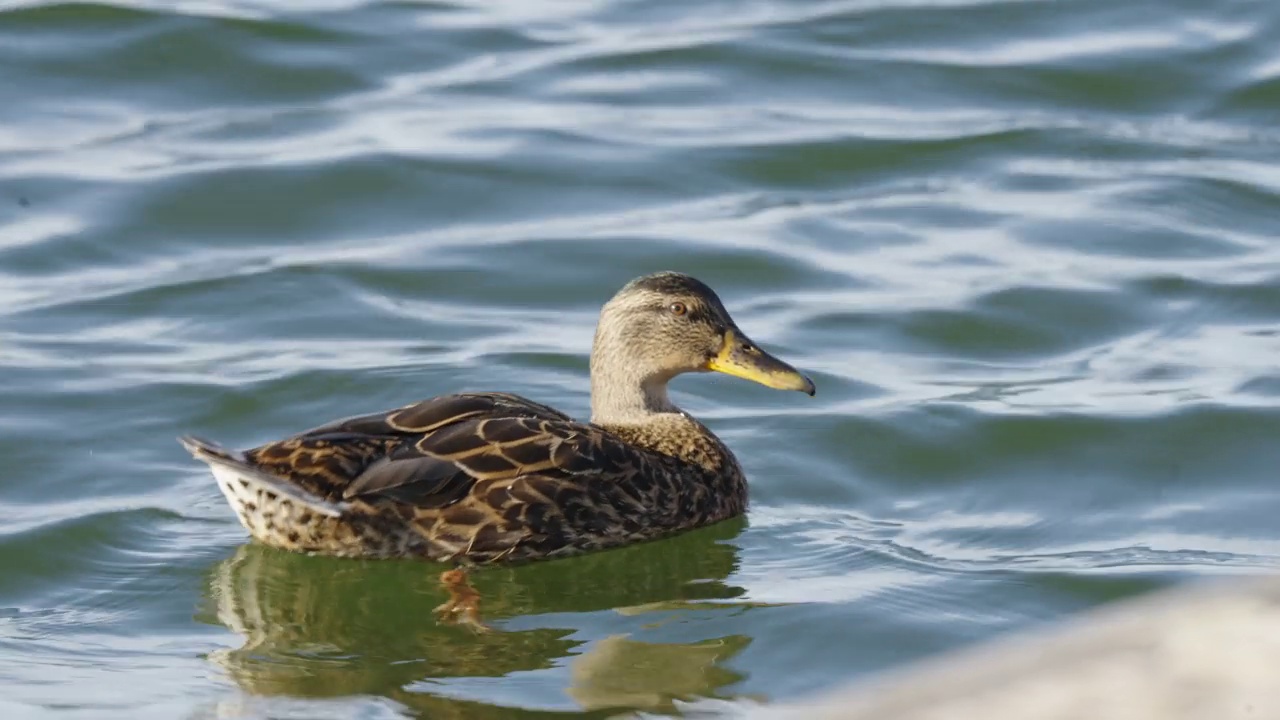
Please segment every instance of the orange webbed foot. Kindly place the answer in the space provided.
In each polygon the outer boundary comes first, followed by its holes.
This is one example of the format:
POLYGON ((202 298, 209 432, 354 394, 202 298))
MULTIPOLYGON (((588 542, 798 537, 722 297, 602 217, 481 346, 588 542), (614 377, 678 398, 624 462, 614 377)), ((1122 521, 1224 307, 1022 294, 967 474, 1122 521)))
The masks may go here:
POLYGON ((433 612, 438 616, 440 622, 450 624, 463 625, 478 633, 487 632, 492 629, 481 620, 479 605, 481 595, 471 586, 466 570, 459 568, 443 572, 440 576, 440 581, 449 596, 448 600, 435 608, 433 612))

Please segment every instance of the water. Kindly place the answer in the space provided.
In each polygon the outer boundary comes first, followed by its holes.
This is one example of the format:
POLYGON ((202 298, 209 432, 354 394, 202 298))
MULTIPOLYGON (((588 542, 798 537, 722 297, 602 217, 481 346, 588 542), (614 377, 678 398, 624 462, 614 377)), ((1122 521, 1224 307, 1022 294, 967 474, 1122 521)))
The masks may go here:
POLYGON ((910 661, 1205 574, 1254 573, 1280 560, 1274 471, 1280 458, 1280 131, 1280 4, 1252 2, 892 0, 713 2, 164 2, 56 3, 0 2, 0 695, 6 717, 543 717, 710 711, 797 698, 910 661), (438 625, 429 611, 443 599, 434 565, 297 557, 250 545, 206 472, 173 441, 183 431, 246 446, 337 418, 461 389, 507 389, 585 416, 588 346, 598 305, 630 277, 665 267, 691 272, 715 286, 747 333, 816 379, 816 399, 708 376, 677 380, 673 398, 706 421, 738 452, 754 488, 750 517, 670 540, 584 558, 476 574, 493 634, 438 625))

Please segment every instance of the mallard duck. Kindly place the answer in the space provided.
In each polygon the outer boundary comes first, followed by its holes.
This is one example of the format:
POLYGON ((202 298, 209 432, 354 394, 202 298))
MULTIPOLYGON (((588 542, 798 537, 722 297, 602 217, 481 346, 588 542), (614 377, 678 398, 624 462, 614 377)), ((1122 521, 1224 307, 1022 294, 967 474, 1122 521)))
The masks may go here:
POLYGON ((737 326, 715 293, 704 283, 683 273, 664 272, 633 279, 602 307, 590 357, 591 421, 582 423, 552 408, 506 392, 472 392, 440 396, 384 412, 343 419, 245 451, 234 451, 195 437, 181 437, 184 447, 210 467, 219 487, 251 536, 264 544, 292 551, 367 558, 412 557, 465 564, 554 558, 644 541, 714 523, 744 513, 748 492, 742 469, 730 449, 703 424, 674 405, 667 393, 668 382, 681 373, 717 371, 775 388, 815 394, 814 384, 796 369, 759 348, 737 326))

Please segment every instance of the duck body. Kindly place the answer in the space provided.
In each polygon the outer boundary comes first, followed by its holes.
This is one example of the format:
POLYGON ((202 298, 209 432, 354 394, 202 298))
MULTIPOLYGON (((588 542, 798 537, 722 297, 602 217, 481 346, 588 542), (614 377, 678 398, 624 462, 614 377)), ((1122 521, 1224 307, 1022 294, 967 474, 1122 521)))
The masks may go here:
POLYGON ((759 348, 740 331, 710 287, 686 275, 668 272, 639 277, 621 289, 602 309, 591 352, 591 421, 582 423, 550 407, 507 393, 468 393, 444 395, 381 413, 347 418, 243 452, 190 436, 180 439, 190 453, 207 463, 241 523, 260 542, 287 550, 353 557, 420 557, 440 561, 483 563, 559 557, 649 540, 734 517, 747 509, 747 484, 735 456, 707 427, 671 403, 667 382, 681 373, 717 371, 773 387, 814 394, 814 383, 790 366, 759 348))
POLYGON ((740 466, 726 446, 699 422, 680 412, 643 425, 604 427, 579 422, 549 407, 506 393, 468 393, 440 396, 388 412, 344 419, 241 453, 190 436, 182 439, 188 450, 211 465, 219 487, 244 526, 257 541, 286 550, 350 557, 412 557, 479 564, 565 556, 649 540, 741 515, 747 504, 746 482, 740 466))

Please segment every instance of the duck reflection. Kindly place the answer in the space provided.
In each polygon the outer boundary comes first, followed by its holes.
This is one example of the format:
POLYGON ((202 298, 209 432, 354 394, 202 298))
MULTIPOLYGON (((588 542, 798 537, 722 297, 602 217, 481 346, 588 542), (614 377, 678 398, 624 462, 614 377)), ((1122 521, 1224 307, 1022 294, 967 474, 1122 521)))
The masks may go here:
MULTIPOLYGON (((247 544, 212 570, 206 621, 219 623, 244 636, 243 646, 210 654, 241 688, 254 695, 303 697, 382 696, 432 717, 510 717, 511 708, 450 699, 432 692, 453 680, 503 677, 512 673, 548 670, 546 682, 584 710, 671 710, 673 701, 715 696, 743 677, 723 665, 751 641, 746 636, 704 637, 678 643, 641 641, 631 637, 670 612, 712 612, 725 603, 740 609, 743 590, 726 582, 737 566, 737 547, 724 541, 740 533, 743 521, 725 523, 662 541, 571 559, 513 567, 483 568, 469 572, 470 583, 481 598, 487 633, 462 624, 439 623, 435 610, 457 594, 441 583, 441 566, 415 561, 357 561, 298 555, 247 544)), ((520 699, 507 697, 501 704, 518 704, 520 699)))
POLYGON ((627 709, 669 712, 675 709, 674 701, 718 696, 718 689, 743 680, 743 675, 720 666, 720 662, 734 656, 749 644, 749 637, 737 635, 684 644, 650 643, 632 640, 624 636, 611 636, 599 641, 571 663, 571 683, 566 692, 584 709, 627 709))

